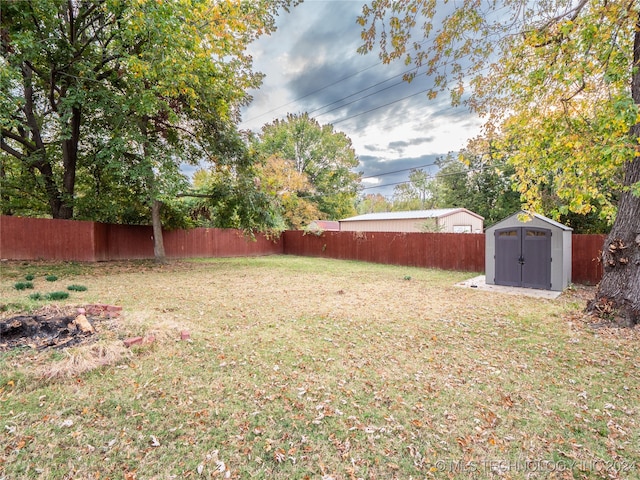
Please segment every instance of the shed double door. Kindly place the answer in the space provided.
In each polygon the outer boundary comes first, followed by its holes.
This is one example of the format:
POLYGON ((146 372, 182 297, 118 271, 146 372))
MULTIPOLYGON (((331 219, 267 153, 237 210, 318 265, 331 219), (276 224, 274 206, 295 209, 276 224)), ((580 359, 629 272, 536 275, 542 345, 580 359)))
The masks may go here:
POLYGON ((495 284, 502 285, 541 289, 551 289, 551 231, 547 229, 522 227, 514 227, 495 230, 495 284))

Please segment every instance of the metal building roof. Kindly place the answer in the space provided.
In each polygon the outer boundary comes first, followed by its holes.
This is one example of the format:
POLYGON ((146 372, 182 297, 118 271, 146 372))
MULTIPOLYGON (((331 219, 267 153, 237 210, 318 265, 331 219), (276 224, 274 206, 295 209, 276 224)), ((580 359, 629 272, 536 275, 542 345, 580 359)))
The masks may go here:
POLYGON ((361 221, 386 220, 399 220, 414 219, 437 218, 443 217, 458 212, 465 212, 481 219, 483 219, 483 217, 475 213, 463 208, 448 208, 444 209, 418 210, 409 211, 387 212, 364 214, 340 220, 340 222, 361 221))

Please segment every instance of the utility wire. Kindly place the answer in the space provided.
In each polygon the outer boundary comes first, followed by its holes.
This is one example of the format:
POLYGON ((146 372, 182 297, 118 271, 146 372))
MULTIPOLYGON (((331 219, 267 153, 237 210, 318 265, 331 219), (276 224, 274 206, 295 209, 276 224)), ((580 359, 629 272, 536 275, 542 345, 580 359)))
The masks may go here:
MULTIPOLYGON (((290 105, 344 81, 379 65, 385 62, 379 62, 331 83, 280 106, 274 108, 266 112, 262 113, 247 120, 242 121, 239 125, 242 125, 268 114, 290 105)), ((342 98, 321 106, 307 113, 314 113, 327 107, 375 87, 400 76, 403 76, 413 71, 418 71, 419 67, 415 67, 393 76, 387 79, 342 98)), ((383 106, 360 113, 354 116, 364 115, 365 114, 396 102, 392 102, 383 106)), ((486 71, 492 67, 489 62, 486 66, 476 71, 475 73, 486 71)), ((451 65, 454 61, 445 61, 439 66, 443 68, 451 65)), ((335 124, 354 117, 353 116, 330 123, 335 124)), ((455 60, 459 61, 466 57, 471 57, 470 53, 455 60)), ((450 106, 445 110, 452 110, 457 107, 450 106)), ((432 89, 427 89, 417 93, 425 93, 432 89)), ((427 42, 428 38, 419 43, 421 45, 427 42)), ((402 82, 397 82, 394 86, 404 83, 404 79, 402 82)), ((374 95, 371 94, 360 98, 362 99, 374 95)), ((317 117, 330 112, 325 112, 315 116, 317 117)), ((380 92, 392 87, 386 87, 378 92, 380 92)), ((356 102, 354 101, 342 106, 349 105, 356 102)), ((331 111, 341 108, 343 106, 330 110, 331 111)), ((399 101, 410 97, 405 97, 399 101)))
POLYGON ((382 176, 398 173, 411 170, 416 170, 422 168, 436 165, 436 163, 431 163, 427 164, 414 167, 411 167, 394 171, 390 172, 381 173, 381 174, 367 176, 365 177, 361 177, 360 180, 362 180, 372 178, 376 178, 382 176))
MULTIPOLYGON (((428 175, 426 178, 428 180, 432 180, 438 178, 453 176, 458 175, 467 175, 470 173, 479 173, 489 168, 502 167, 507 165, 503 163, 496 163, 494 164, 487 164, 480 167, 459 172, 454 172, 428 175)), ((377 188, 381 188, 389 186, 393 186, 403 184, 411 183, 411 180, 405 180, 405 181, 390 183, 386 184, 363 187, 362 190, 377 188)), ((365 178, 373 178, 371 177, 362 177, 365 178)), ((378 176, 386 175, 382 174, 378 176)), ((396 173, 394 172, 388 172, 391 173, 396 173)))
POLYGON ((382 61, 372 65, 371 65, 363 69, 333 82, 313 91, 291 101, 287 103, 274 108, 268 111, 251 118, 247 120, 241 122, 240 125, 250 122, 268 114, 290 105, 308 97, 346 80, 366 71, 378 66, 383 63, 382 61))
POLYGON ((356 114, 331 122, 334 125, 357 117, 380 109, 402 101, 407 99, 418 95, 423 94, 429 91, 429 89, 425 89, 412 94, 393 101, 356 114))
MULTIPOLYGON (((316 115, 316 118, 345 107, 352 104, 367 98, 378 94, 384 91, 392 88, 405 82, 401 81, 395 83, 391 85, 366 95, 353 100, 352 101, 335 107, 320 114, 316 115)), ((337 103, 345 99, 363 92, 361 91, 353 94, 348 97, 338 100, 331 103, 337 103)), ((308 113, 312 113, 326 107, 327 105, 308 113)))
MULTIPOLYGON (((406 71, 379 82, 371 86, 367 87, 363 89, 327 104, 326 104, 308 112, 307 113, 311 114, 330 106, 352 97, 359 94, 383 84, 396 78, 404 75, 410 72, 415 69, 406 70, 406 71)), ((378 93, 392 87, 405 83, 403 79, 401 82, 397 82, 390 86, 373 93, 378 93)), ((319 116, 329 112, 325 112, 317 116, 319 116)), ((362 97, 359 99, 366 98, 368 97, 362 97)))

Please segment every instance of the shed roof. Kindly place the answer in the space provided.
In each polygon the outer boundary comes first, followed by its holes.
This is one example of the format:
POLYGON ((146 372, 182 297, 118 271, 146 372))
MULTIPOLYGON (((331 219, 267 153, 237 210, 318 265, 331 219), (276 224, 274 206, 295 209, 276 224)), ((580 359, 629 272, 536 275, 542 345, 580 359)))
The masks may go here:
POLYGON ((435 218, 441 218, 456 213, 465 212, 480 219, 485 219, 481 216, 464 208, 448 208, 446 209, 416 210, 409 211, 387 212, 364 214, 340 220, 340 222, 361 221, 388 220, 398 220, 435 218))
POLYGON ((499 226, 503 223, 506 222, 514 217, 521 215, 530 215, 557 228, 561 229, 565 231, 570 231, 574 230, 570 227, 562 224, 547 217, 540 214, 528 212, 522 210, 518 212, 511 215, 491 226, 486 230, 492 230, 499 226))
POLYGON ((319 220, 315 220, 309 223, 309 228, 315 228, 327 231, 339 231, 339 221, 319 220))

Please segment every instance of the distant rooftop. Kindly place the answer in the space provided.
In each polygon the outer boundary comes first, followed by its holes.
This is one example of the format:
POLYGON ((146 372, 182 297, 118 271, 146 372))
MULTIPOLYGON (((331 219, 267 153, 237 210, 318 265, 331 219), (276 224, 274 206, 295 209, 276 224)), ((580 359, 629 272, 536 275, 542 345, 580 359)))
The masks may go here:
POLYGON ((313 230, 313 229, 317 229, 327 231, 339 231, 340 227, 338 221, 320 220, 314 220, 309 224, 309 228, 313 230))
POLYGON ((483 219, 483 217, 475 213, 463 208, 447 208, 445 209, 415 210, 411 211, 386 212, 365 214, 347 218, 339 221, 341 222, 358 221, 389 220, 424 219, 429 218, 438 218, 450 215, 459 212, 465 212, 481 219, 483 219))
MULTIPOLYGON (((494 229, 498 224, 498 226, 514 217, 524 216, 529 215, 540 220, 556 227, 562 230, 568 231, 572 231, 573 229, 566 225, 560 223, 540 214, 525 211, 522 210, 501 220, 490 227, 490 228, 494 229)), ((525 222, 528 220, 524 220, 525 222)))

